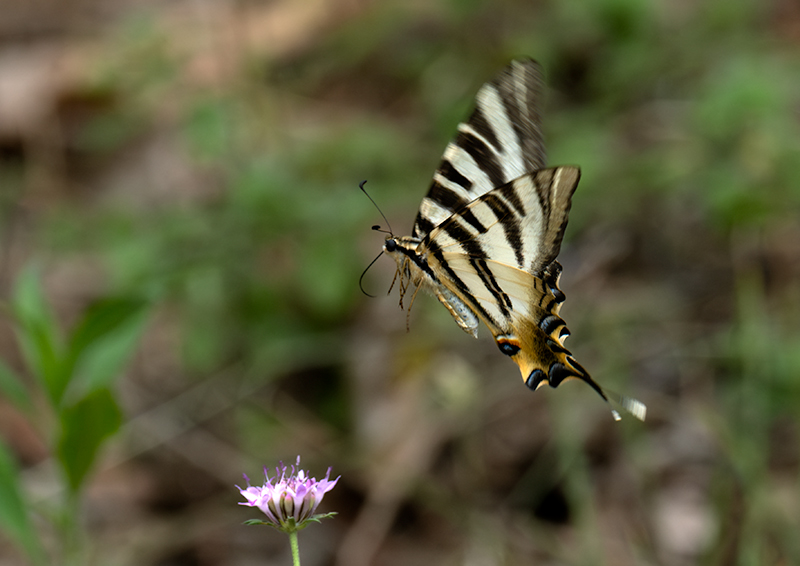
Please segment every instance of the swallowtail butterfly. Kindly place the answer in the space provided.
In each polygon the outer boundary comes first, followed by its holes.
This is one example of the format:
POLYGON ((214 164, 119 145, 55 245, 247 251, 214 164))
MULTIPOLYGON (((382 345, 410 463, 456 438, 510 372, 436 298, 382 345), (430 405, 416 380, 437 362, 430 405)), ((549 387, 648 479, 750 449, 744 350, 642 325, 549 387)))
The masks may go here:
MULTIPOLYGON (((432 292, 464 331, 476 337, 480 320, 488 326, 501 352, 511 358, 519 367, 525 384, 533 391, 546 383, 554 388, 569 378, 582 379, 607 401, 607 395, 562 344, 569 332, 559 312, 566 295, 558 287, 562 267, 556 260, 568 220, 572 197, 580 177, 580 168, 573 166, 546 167, 539 108, 543 87, 541 67, 531 59, 514 60, 477 93, 474 110, 466 121, 458 125, 456 137, 449 143, 416 216, 411 236, 386 238, 382 251, 396 260, 402 308, 404 295, 412 286, 432 292)), ((636 400, 623 397, 616 399, 635 416, 644 420, 645 406, 636 400)))

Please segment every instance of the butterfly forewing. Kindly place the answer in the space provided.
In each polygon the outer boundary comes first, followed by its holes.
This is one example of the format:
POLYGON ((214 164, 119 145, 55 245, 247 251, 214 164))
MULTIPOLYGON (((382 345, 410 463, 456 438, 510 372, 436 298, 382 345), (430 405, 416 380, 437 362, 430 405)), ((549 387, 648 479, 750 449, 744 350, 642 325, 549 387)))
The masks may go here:
POLYGON ((533 59, 515 60, 490 82, 483 85, 476 96, 474 110, 469 119, 459 125, 456 137, 448 144, 428 192, 423 200, 414 224, 413 236, 420 239, 455 212, 478 197, 529 172, 544 169, 545 156, 540 123, 539 106, 543 85, 541 68, 533 59))

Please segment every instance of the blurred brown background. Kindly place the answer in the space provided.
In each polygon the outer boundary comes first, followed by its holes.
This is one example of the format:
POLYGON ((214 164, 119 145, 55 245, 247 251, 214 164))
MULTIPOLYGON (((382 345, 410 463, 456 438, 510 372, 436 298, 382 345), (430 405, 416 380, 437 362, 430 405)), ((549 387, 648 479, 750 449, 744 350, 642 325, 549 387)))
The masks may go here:
MULTIPOLYGON (((290 563, 288 540, 273 529, 240 525, 258 512, 237 505, 242 471, 258 482, 262 468, 303 456, 302 465, 320 478, 329 465, 342 479, 320 508, 340 515, 299 533, 303 565, 585 565, 798 564, 800 398, 800 8, 794 0, 640 0, 246 1, 1 1, 0 6, 0 285, 6 302, 23 267, 35 264, 60 328, 69 329, 100 296, 137 297, 151 306, 135 355, 115 384, 124 424, 102 451, 80 506, 91 564, 109 565, 208 566, 290 563), (613 422, 607 405, 582 384, 530 393, 483 329, 477 342, 464 335, 435 301, 419 296, 407 327, 396 296, 385 297, 395 267, 384 257, 364 278, 371 300, 358 290, 358 276, 383 243, 369 228, 381 219, 356 186, 363 179, 399 234, 407 234, 438 159, 480 85, 517 55, 541 61, 549 88, 544 120, 550 164, 577 164, 583 169, 561 255, 570 349, 601 385, 646 402, 649 419, 613 422)), ((34 523, 46 547, 53 543, 46 512, 61 490, 44 413, 25 414, 0 398, 0 434, 18 460, 34 523)), ((31 383, 8 316, 0 328, 2 360, 31 383)), ((0 564, 26 564, 23 553, 3 537, 0 564)))

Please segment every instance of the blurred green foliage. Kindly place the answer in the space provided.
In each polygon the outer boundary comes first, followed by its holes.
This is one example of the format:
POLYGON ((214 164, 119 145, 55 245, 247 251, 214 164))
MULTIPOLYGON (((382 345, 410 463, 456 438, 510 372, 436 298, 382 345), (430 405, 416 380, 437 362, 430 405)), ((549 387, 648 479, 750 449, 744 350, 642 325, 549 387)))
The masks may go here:
POLYGON ((20 476, 18 468, 14 459, 4 444, 0 442, 0 529, 23 549, 33 564, 44 564, 44 555, 35 530, 33 526, 20 483, 20 476))
MULTIPOLYGON (((25 380, 4 364, 0 365, 0 390, 40 431, 50 444, 63 473, 64 500, 60 509, 46 511, 61 531, 61 543, 68 549, 79 518, 77 504, 80 491, 103 443, 120 428, 123 417, 111 387, 134 351, 146 320, 146 302, 131 298, 104 299, 91 304, 66 338, 62 334, 40 286, 38 270, 28 267, 18 276, 11 304, 17 340, 33 384, 26 388, 25 380), (43 413, 39 403, 32 399, 40 399, 45 402, 49 413, 43 413)), ((4 510, 0 517, 3 528, 23 547, 34 562, 40 565, 44 556, 28 516, 29 512, 16 469, 4 446, 0 445, 0 501, 4 510)), ((69 551, 61 556, 69 562, 69 551)))

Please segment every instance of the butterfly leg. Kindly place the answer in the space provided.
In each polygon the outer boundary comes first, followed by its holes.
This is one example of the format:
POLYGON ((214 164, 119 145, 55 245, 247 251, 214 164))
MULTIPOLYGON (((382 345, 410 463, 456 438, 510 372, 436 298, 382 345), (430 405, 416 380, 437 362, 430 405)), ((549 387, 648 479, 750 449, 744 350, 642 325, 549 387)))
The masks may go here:
POLYGON ((421 287, 422 286, 417 286, 412 296, 407 312, 407 332, 411 331, 410 330, 410 314, 415 298, 421 287))

